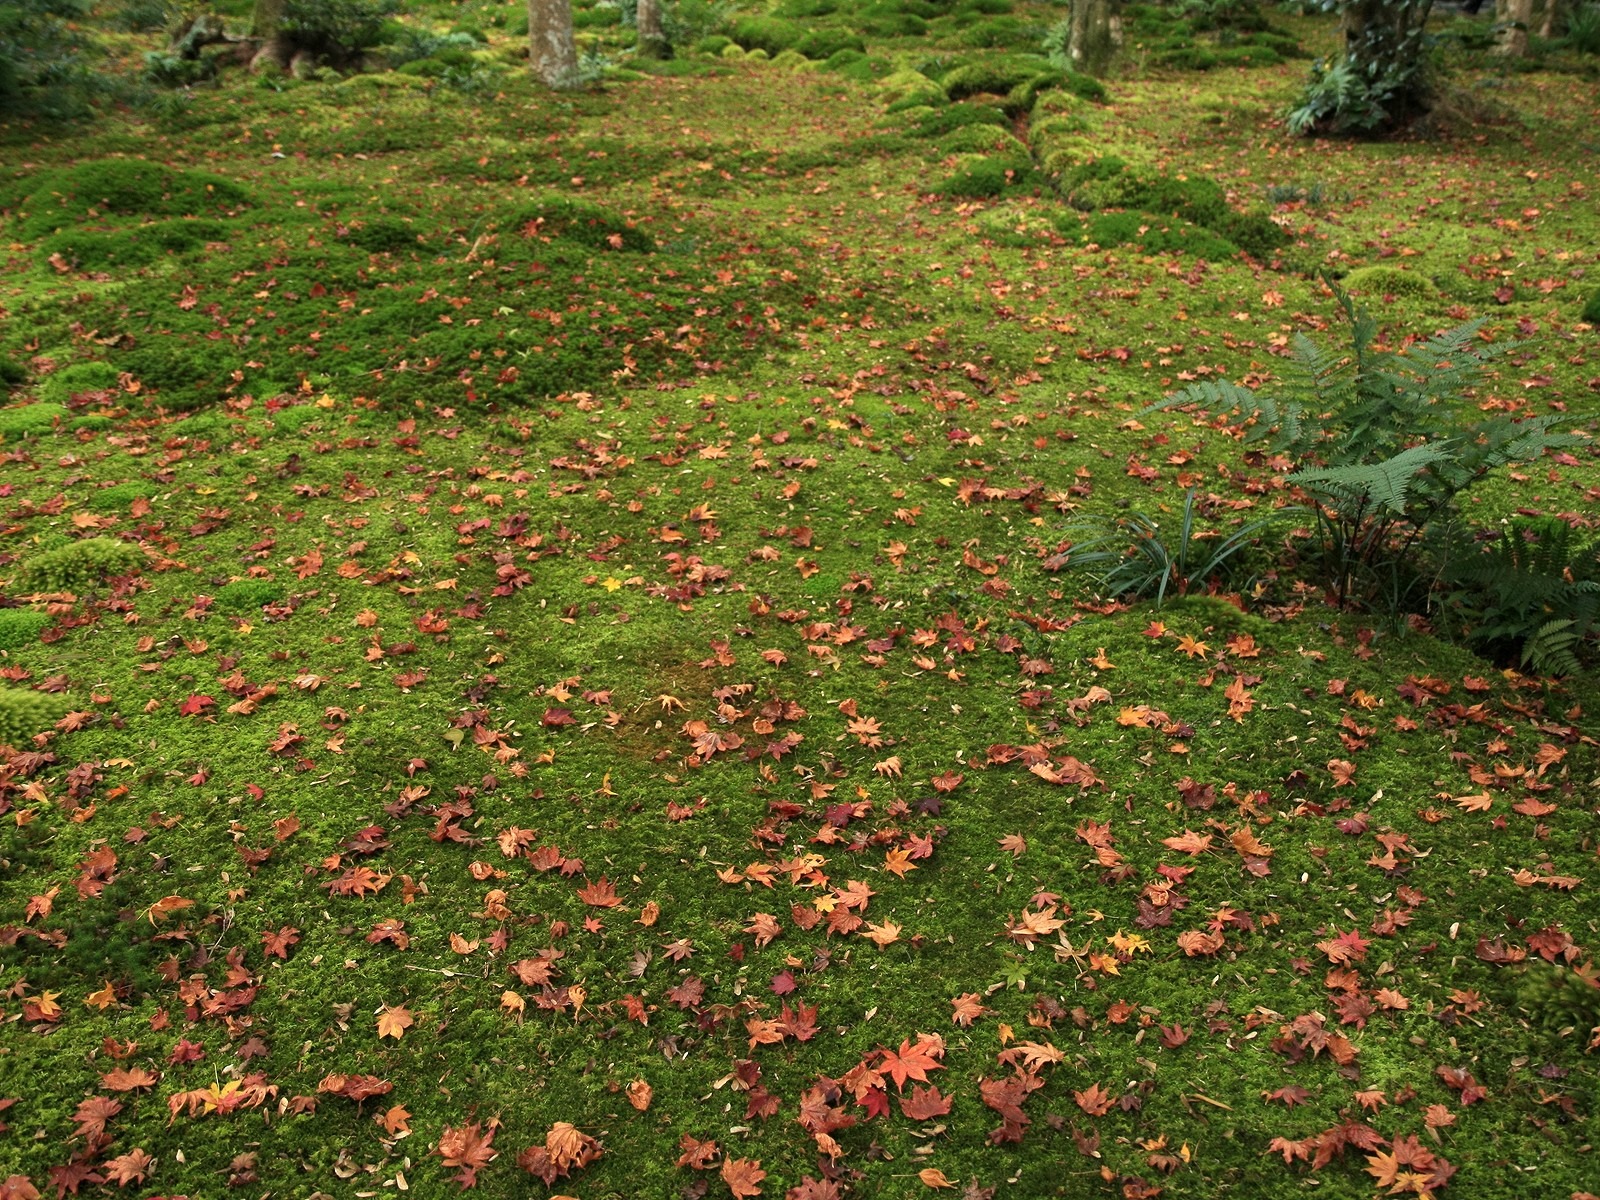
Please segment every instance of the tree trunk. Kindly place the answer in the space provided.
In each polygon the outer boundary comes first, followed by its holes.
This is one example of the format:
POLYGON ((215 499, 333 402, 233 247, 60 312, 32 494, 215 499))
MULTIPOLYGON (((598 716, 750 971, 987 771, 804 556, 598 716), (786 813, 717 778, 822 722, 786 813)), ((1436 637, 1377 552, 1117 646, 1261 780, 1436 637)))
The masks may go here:
POLYGON ((1502 0, 1503 5, 1497 3, 1497 17, 1502 25, 1495 51, 1499 55, 1511 57, 1521 57, 1526 55, 1528 50, 1528 34, 1533 8, 1532 0, 1502 0))
POLYGON ((1539 23, 1539 37, 1547 41, 1553 38, 1560 6, 1560 0, 1543 0, 1542 10, 1542 16, 1539 23))
POLYGON ((260 48, 252 59, 249 67, 254 71, 270 66, 281 72, 288 69, 295 49, 281 33, 280 28, 286 6, 286 0, 255 0, 252 21, 252 34, 261 41, 260 48))
POLYGON ((1073 0, 1071 15, 1068 60, 1074 70, 1094 76, 1103 76, 1122 44, 1121 0, 1073 0))
POLYGON ((530 66, 535 77, 552 89, 569 89, 577 86, 578 74, 570 0, 528 0, 530 51, 530 66))
POLYGON ((655 59, 666 59, 672 57, 672 47, 664 31, 662 1, 658 0, 637 0, 637 36, 636 53, 641 57, 655 59))

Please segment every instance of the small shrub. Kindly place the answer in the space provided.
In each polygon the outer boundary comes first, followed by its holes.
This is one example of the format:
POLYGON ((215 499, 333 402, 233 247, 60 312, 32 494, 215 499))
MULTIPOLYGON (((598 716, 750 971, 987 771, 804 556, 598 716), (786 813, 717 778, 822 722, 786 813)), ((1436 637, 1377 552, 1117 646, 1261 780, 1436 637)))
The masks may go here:
POLYGON ((1449 562, 1447 579, 1456 589, 1449 604, 1464 620, 1467 638, 1490 656, 1549 674, 1571 674, 1580 670, 1580 651, 1596 630, 1600 615, 1600 541, 1582 538, 1568 523, 1556 518, 1516 518, 1487 549, 1449 562))
POLYGON ((1540 457, 1546 449, 1575 443, 1573 435, 1552 432, 1560 413, 1527 418, 1504 412, 1485 416, 1462 395, 1481 380, 1490 362, 1507 347, 1477 344, 1481 318, 1412 345, 1403 353, 1375 348, 1378 324, 1336 286, 1334 295, 1352 330, 1349 352, 1326 351, 1301 334, 1293 340, 1295 373, 1271 396, 1219 380, 1192 385, 1143 410, 1149 412, 1190 404, 1240 410, 1247 441, 1262 440, 1296 464, 1288 479, 1316 501, 1315 560, 1334 602, 1362 606, 1381 604, 1396 617, 1430 581, 1416 562, 1426 534, 1455 515, 1457 498, 1498 468, 1540 457))
POLYGON ((382 43, 387 18, 397 10, 396 0, 287 0, 280 25, 280 32, 299 48, 336 63, 347 62, 382 43))
POLYGON ((62 696, 0 686, 0 745, 9 745, 16 750, 30 746, 33 735, 49 730, 69 709, 69 702, 62 696))
POLYGON ((1583 322, 1593 325, 1600 325, 1600 288, 1597 288, 1588 298, 1580 314, 1580 318, 1583 322))
POLYGON ((218 71, 217 57, 213 54, 202 54, 192 59, 165 51, 152 51, 145 54, 143 73, 144 79, 154 86, 172 88, 189 87, 214 79, 218 71))
POLYGON ((1586 962, 1578 966, 1562 966, 1531 957, 1517 989, 1517 1002, 1533 1024, 1552 1033, 1575 1032, 1583 1034, 1586 1040, 1600 1028, 1600 979, 1592 963, 1586 962))
POLYGON ((19 583, 35 592, 71 591, 103 583, 112 576, 133 573, 146 559, 137 547, 110 537, 96 537, 71 542, 26 559, 19 574, 19 583))
POLYGON ((16 649, 30 644, 37 640, 40 633, 52 623, 52 619, 48 614, 27 608, 2 608, 0 612, 0 650, 16 649))
POLYGON ((41 402, 0 410, 0 440, 12 440, 50 432, 59 424, 65 422, 70 415, 67 409, 60 404, 41 402))
POLYGON ((1186 494, 1180 519, 1173 526, 1139 511, 1085 522, 1068 528, 1069 546, 1064 567, 1088 570, 1096 577, 1098 590, 1107 598, 1124 597, 1153 598, 1160 607, 1170 594, 1182 597, 1197 589, 1229 589, 1244 560, 1239 557, 1283 512, 1250 522, 1228 534, 1197 528, 1201 513, 1192 489, 1186 494))

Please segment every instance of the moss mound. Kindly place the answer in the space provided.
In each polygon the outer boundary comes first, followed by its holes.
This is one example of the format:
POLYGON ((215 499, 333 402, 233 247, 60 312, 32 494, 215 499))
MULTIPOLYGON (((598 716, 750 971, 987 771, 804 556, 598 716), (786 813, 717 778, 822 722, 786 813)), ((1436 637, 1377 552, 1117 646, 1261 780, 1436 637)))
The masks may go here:
POLYGON ((240 184, 203 172, 178 169, 139 159, 115 159, 66 169, 43 176, 21 206, 21 232, 35 241, 76 225, 102 220, 105 216, 152 218, 225 215, 250 203, 250 195, 240 184))
POLYGON ((543 239, 558 239, 597 249, 612 249, 646 253, 655 250, 655 240, 624 218, 599 205, 569 197, 557 196, 542 199, 520 206, 500 222, 501 229, 508 233, 543 239))
POLYGON ((0 608, 0 650, 15 649, 31 643, 37 639, 40 633, 52 623, 52 617, 42 612, 24 608, 0 608))
POLYGON ((13 408, 0 409, 0 440, 10 440, 49 432, 69 418, 69 411, 58 403, 40 402, 13 408))
POLYGON ((1341 282, 1348 290, 1373 295, 1391 294, 1417 297, 1437 295, 1438 290, 1433 281, 1424 275, 1386 266, 1379 265, 1358 269, 1349 273, 1341 282))

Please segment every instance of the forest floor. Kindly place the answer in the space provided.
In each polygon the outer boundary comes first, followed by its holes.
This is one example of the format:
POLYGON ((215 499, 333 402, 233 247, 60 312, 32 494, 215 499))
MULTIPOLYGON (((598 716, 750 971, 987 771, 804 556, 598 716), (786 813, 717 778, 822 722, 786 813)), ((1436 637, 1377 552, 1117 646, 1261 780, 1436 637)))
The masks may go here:
MULTIPOLYGON (((1179 244, 1106 246, 1039 172, 985 197, 936 190, 975 163, 889 107, 881 82, 735 54, 612 74, 596 91, 552 96, 511 66, 464 89, 396 75, 263 87, 246 78, 62 131, 11 128, 0 143, 0 345, 24 375, 0 415, 0 742, 0 1181, 0 1195, 373 1195, 774 1196, 1292 1196, 1576 1197, 1596 1188, 1597 707, 1591 680, 1528 677, 1417 622, 1334 608, 1284 558, 1292 514, 1259 539, 1238 594, 1106 603, 1066 560, 1075 521, 1133 511, 1175 521, 1191 488, 1211 529, 1273 514, 1296 490, 1222 413, 1140 411, 1187 381, 1279 381, 1294 333, 1341 347, 1348 331, 1317 267, 1341 274, 1391 346, 1485 315, 1481 345, 1518 341, 1469 403, 1597 428, 1596 332, 1579 315, 1599 280, 1594 87, 1558 71, 1504 72, 1461 54, 1454 110, 1423 135, 1379 145, 1288 139, 1281 120, 1306 61, 1192 73, 1140 62, 1093 107, 1090 137, 1171 179, 1215 179, 1229 206, 1287 233, 1279 252, 1196 257, 1179 244)), ((1600 462, 1589 443, 1494 479, 1463 506, 1487 530, 1520 513, 1594 526, 1600 462)), ((949 18, 869 53, 982 58, 949 18)), ((450 8, 513 53, 512 5, 450 8)), ((1309 47, 1330 41, 1325 23, 1289 22, 1309 47)), ((1037 151, 1026 114, 1002 127, 1037 151)), ((152 37, 117 40, 131 64, 152 37)))

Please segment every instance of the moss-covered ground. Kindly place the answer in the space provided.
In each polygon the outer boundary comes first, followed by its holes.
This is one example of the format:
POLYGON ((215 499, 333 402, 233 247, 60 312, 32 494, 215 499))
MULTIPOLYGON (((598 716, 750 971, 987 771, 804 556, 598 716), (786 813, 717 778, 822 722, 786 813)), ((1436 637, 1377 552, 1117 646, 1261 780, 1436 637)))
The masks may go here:
MULTIPOLYGON (((1286 141, 1279 117, 1306 68, 1270 50, 1332 45, 1328 23, 1284 17, 1261 54, 1195 74, 1152 51, 1101 96, 1035 59, 1051 7, 907 2, 856 9, 791 3, 724 42, 557 97, 522 76, 514 7, 467 4, 412 19, 487 32, 474 87, 396 75, 261 86, 244 77, 68 130, 11 127, 0 144, 0 352, 11 394, 0 423, 0 1027, 0 1195, 451 1195, 903 1197, 963 1188, 968 1196, 1572 1197, 1596 1190, 1597 703, 1591 681, 1526 678, 1427 631, 1329 607, 1262 542, 1243 593, 1133 606, 1101 602, 1060 560, 1073 520, 1129 509, 1174 514, 1191 488, 1217 528, 1286 500, 1285 465, 1247 452, 1222 420, 1138 410, 1188 380, 1272 380, 1296 331, 1338 341, 1337 307, 1314 267, 1342 275, 1394 344, 1485 314, 1484 341, 1522 341, 1470 403, 1597 424, 1596 339, 1582 312, 1599 281, 1594 88, 1571 73, 1507 71, 1457 49, 1453 106, 1427 135, 1381 145, 1286 141), (1112 191, 1069 203, 1056 182, 1107 157, 1127 165, 1112 191)), ((1587 443, 1494 481, 1465 506, 1484 529, 1532 512, 1594 527, 1600 471, 1587 443)), ((632 32, 588 17, 579 33, 615 51, 632 32)))

